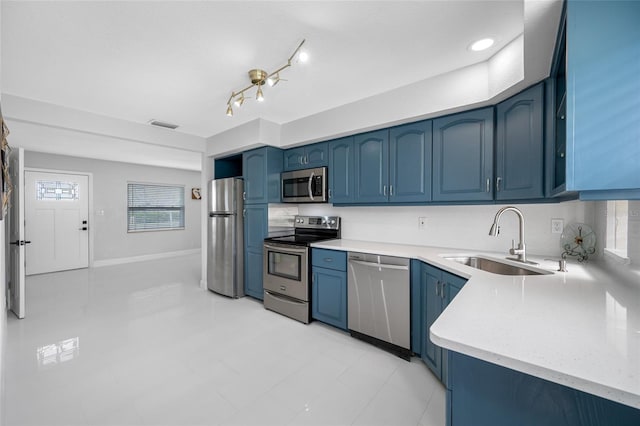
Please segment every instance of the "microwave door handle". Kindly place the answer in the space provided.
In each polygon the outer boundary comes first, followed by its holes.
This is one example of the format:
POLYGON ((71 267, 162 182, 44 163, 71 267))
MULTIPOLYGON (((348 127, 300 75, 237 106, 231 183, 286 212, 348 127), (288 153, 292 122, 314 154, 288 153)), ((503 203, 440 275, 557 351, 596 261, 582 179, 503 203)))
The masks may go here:
POLYGON ((311 172, 308 183, 308 191, 309 197, 311 201, 315 201, 313 195, 313 188, 314 180, 313 180, 315 173, 313 172, 311 172))

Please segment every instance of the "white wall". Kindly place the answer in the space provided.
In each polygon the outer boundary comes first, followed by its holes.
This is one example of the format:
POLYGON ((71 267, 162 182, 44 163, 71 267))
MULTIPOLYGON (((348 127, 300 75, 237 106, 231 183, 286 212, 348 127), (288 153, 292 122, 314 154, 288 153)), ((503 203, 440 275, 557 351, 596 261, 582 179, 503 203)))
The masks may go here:
MULTIPOLYGON (((488 233, 496 212, 503 205, 425 206, 408 207, 404 206, 372 207, 334 207, 329 204, 300 204, 299 208, 300 214, 306 215, 321 214, 339 215, 342 219, 342 238, 375 241, 501 252, 507 253, 513 239, 518 240, 518 223, 516 214, 505 213, 500 221, 501 231, 497 237, 490 237, 488 233), (425 230, 418 230, 418 217, 427 217, 427 225, 425 230)), ((518 204, 525 217, 525 238, 528 253, 549 256, 559 256, 561 252, 560 245, 560 234, 551 234, 551 218, 564 218, 565 225, 571 222, 583 222, 592 216, 588 204, 580 201, 571 201, 557 204, 518 204)))
MULTIPOLYGON (((7 286, 6 269, 6 257, 5 252, 6 248, 5 231, 5 223, 0 223, 0 283, 0 311, 0 424, 5 424, 5 418, 4 414, 5 400, 4 377, 6 345, 6 290, 7 286)), ((0 105, 2 100, 2 94, 1 58, 0 54, 0 105)), ((0 22, 2 22, 1 15, 2 8, 0 3, 0 22)), ((2 112, 2 107, 0 106, 0 115, 2 112)))
POLYGON ((99 263, 139 256, 155 255, 179 251, 200 249, 201 239, 201 201, 191 199, 190 193, 192 187, 201 187, 200 172, 140 165, 31 152, 25 152, 25 166, 29 168, 38 168, 93 173, 93 212, 90 212, 90 224, 93 228, 94 234, 93 259, 99 263), (185 184, 185 230, 180 230, 127 233, 127 181, 156 183, 185 184), (104 215, 97 215, 99 211, 104 211, 104 215))
POLYGON ((138 123, 134 123, 47 103, 11 95, 3 94, 3 111, 11 132, 11 145, 24 147, 25 150, 132 163, 191 170, 200 170, 202 153, 205 147, 205 139, 171 130, 138 123))

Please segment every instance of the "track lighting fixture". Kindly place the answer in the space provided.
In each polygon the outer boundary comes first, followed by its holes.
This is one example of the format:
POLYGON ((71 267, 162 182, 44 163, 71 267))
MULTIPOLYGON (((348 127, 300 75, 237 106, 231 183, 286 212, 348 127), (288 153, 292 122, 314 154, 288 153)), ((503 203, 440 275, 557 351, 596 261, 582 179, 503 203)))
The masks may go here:
POLYGON ((245 100, 245 92, 252 89, 253 87, 257 87, 255 98, 259 102, 264 102, 264 95, 262 87, 265 83, 272 87, 284 80, 280 76, 281 72, 292 65, 295 60, 303 63, 308 61, 308 54, 304 51, 300 51, 306 40, 303 40, 294 51, 292 55, 288 58, 287 63, 271 73, 261 69, 253 69, 248 72, 251 83, 252 84, 236 92, 234 90, 228 100, 226 115, 232 117, 233 113, 232 103, 237 108, 241 107, 245 100))

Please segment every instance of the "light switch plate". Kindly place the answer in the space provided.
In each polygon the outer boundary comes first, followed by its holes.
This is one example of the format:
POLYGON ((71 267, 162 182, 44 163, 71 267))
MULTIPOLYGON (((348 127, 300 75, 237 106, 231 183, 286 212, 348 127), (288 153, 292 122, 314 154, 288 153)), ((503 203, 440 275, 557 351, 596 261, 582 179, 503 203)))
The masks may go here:
POLYGON ((554 234, 562 234, 564 227, 564 220, 562 219, 552 219, 551 222, 551 233, 554 234))

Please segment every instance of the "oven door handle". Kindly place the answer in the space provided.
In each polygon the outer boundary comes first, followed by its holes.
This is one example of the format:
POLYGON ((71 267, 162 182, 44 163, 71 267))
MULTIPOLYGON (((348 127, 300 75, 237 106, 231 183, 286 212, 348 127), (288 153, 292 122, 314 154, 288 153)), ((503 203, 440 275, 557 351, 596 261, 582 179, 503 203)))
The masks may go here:
POLYGON ((311 172, 308 183, 308 194, 311 201, 316 201, 314 200, 313 191, 313 181, 315 174, 314 172, 311 172))
POLYGON ((307 249, 306 247, 301 249, 293 248, 289 246, 279 245, 275 245, 268 243, 264 242, 266 243, 263 243, 264 248, 270 250, 275 251, 279 251, 285 253, 300 254, 302 255, 307 253, 307 249))

